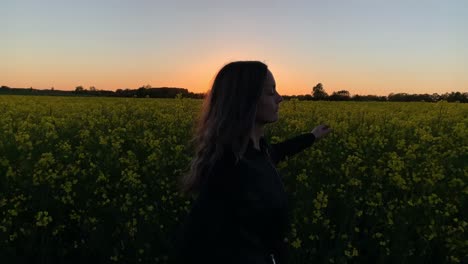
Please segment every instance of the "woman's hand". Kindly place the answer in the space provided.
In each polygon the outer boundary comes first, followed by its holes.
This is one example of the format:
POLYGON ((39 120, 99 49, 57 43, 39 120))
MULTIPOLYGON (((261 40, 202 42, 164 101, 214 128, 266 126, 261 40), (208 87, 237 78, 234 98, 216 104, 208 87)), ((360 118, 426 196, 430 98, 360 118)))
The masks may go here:
POLYGON ((324 137, 333 130, 327 125, 325 123, 314 128, 311 132, 313 134, 314 134, 316 141, 317 141, 324 137))

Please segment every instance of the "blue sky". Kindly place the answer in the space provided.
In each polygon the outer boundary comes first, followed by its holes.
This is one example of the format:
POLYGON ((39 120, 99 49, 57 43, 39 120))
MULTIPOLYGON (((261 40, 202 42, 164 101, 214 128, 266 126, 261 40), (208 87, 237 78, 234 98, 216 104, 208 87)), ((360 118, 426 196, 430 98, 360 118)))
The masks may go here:
POLYGON ((112 90, 125 87, 136 88, 142 85, 182 87, 198 93, 209 89, 213 76, 224 64, 234 60, 260 60, 266 62, 275 76, 279 92, 285 94, 306 94, 320 81, 329 93, 345 89, 354 94, 370 94, 387 95, 391 92, 426 93, 441 93, 453 91, 468 91, 468 32, 465 28, 468 23, 468 2, 464 1, 208 1, 19 1, 7 0, 0 3, 0 7, 4 12, 0 29, 3 40, 0 44, 0 58, 5 61, 0 68, 0 85, 71 90, 78 85, 95 86, 99 89, 112 90))

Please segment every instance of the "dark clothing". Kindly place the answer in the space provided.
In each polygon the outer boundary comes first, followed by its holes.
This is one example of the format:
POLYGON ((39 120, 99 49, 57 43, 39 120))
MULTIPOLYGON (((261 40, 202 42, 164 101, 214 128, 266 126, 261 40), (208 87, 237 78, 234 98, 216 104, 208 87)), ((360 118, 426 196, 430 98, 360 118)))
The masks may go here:
POLYGON ((269 145, 262 136, 260 140, 260 150, 254 148, 251 139, 244 156, 236 165, 233 154, 225 154, 221 160, 217 163, 205 182, 188 215, 177 234, 175 250, 175 256, 180 263, 204 263, 260 264, 273 263, 271 253, 277 264, 287 264, 287 244, 284 240, 290 228, 288 201, 282 178, 275 169, 275 165, 287 156, 291 156, 312 145, 315 139, 313 133, 305 133, 276 144, 269 145))

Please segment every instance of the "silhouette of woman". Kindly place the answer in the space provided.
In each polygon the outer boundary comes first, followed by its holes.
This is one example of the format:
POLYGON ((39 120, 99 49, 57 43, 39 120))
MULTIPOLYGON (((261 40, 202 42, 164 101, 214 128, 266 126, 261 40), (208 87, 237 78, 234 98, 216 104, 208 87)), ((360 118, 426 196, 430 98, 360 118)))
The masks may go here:
POLYGON ((303 150, 332 131, 327 125, 319 125, 310 131, 276 144, 269 144, 264 137, 264 125, 278 121, 279 104, 283 99, 278 93, 273 75, 264 63, 257 61, 237 61, 226 64, 217 74, 210 91, 205 98, 200 118, 192 142, 195 146, 195 156, 191 163, 189 172, 181 178, 180 185, 182 192, 195 198, 191 210, 177 231, 175 238, 174 257, 178 263, 224 263, 263 264, 270 263, 283 264, 287 263, 288 253, 285 237, 289 229, 288 203, 282 179, 275 168, 276 164, 287 156, 291 156, 303 150))

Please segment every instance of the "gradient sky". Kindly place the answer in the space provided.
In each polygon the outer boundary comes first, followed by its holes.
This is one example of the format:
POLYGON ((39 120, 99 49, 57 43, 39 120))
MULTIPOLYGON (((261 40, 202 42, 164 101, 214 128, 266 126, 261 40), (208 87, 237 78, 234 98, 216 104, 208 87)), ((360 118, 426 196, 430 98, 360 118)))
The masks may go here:
POLYGON ((0 20, 0 85, 46 89, 72 90, 79 85, 106 90, 125 88, 135 89, 147 84, 157 87, 181 87, 193 92, 207 92, 216 73, 226 63, 236 60, 259 60, 265 62, 275 76, 278 92, 283 95, 308 94, 317 83, 321 82, 328 93, 347 89, 352 95, 359 94, 387 95, 392 92, 423 93, 468 92, 468 1, 397 0, 341 1, 296 1, 238 0, 234 1, 212 0, 147 0, 59 0, 1 0, 0 5, 2 12, 0 20))

